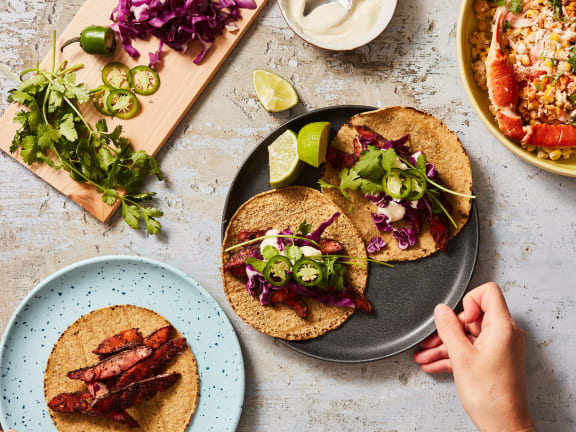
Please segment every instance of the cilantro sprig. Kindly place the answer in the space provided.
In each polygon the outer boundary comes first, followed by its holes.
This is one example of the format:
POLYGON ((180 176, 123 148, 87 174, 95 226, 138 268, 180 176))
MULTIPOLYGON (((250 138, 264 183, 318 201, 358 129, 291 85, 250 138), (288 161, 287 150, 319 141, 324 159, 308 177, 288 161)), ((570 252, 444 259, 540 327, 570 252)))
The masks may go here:
POLYGON ((8 101, 27 107, 14 115, 14 121, 20 125, 9 149, 13 153, 20 149, 20 155, 25 164, 44 163, 53 168, 66 170, 73 180, 93 185, 107 205, 112 206, 121 201, 123 219, 131 228, 138 229, 143 218, 148 233, 157 234, 162 227, 157 218, 163 217, 163 212, 155 207, 145 207, 141 203, 153 197, 155 192, 139 193, 147 175, 153 175, 162 180, 163 176, 156 160, 144 151, 134 151, 128 139, 122 136, 122 127, 118 126, 110 133, 104 119, 99 120, 94 130, 78 108, 90 100, 90 90, 85 83, 76 83, 76 70, 83 68, 81 64, 67 68, 67 61, 55 68, 56 36, 53 32, 53 54, 51 71, 43 71, 38 65, 22 72, 19 77, 9 72, 19 83, 18 87, 9 91, 8 101))

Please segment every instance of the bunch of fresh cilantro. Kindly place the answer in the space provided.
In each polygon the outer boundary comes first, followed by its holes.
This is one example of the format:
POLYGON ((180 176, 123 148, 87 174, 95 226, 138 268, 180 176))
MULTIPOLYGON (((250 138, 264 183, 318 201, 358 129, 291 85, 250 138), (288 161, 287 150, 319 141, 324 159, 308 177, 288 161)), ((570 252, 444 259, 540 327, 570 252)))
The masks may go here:
MULTIPOLYGON (((154 175, 161 181, 163 177, 156 160, 142 151, 134 151, 128 139, 122 136, 122 127, 118 126, 110 133, 104 119, 98 120, 95 131, 80 112, 78 107, 90 100, 90 90, 84 82, 77 84, 75 71, 84 66, 76 65, 66 69, 66 61, 56 68, 54 55, 51 73, 44 71, 37 66, 21 73, 19 87, 9 91, 8 102, 24 105, 28 109, 20 111, 13 118, 20 126, 13 139, 10 151, 14 154, 19 148, 21 157, 26 164, 45 163, 56 169, 62 169, 69 172, 71 178, 77 181, 94 185, 105 203, 112 206, 120 199, 123 219, 131 227, 138 230, 142 217, 149 234, 157 234, 162 226, 156 218, 163 216, 163 211, 153 207, 144 207, 141 202, 154 196, 153 192, 139 192, 147 175, 154 175), (32 74, 29 78, 21 80, 27 74, 32 74)), ((54 33, 53 53, 55 53, 55 37, 54 33)))

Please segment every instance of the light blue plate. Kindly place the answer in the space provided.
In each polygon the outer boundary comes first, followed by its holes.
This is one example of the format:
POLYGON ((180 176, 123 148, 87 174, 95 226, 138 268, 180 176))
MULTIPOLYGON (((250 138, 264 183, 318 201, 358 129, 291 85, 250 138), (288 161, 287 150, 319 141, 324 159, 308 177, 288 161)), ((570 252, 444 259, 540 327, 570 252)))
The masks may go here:
POLYGON ((117 304, 130 304, 149 308, 166 317, 187 339, 197 359, 200 378, 200 397, 198 407, 188 431, 234 431, 240 418, 244 396, 245 377, 242 353, 235 331, 221 308, 204 288, 181 272, 165 264, 144 258, 125 256, 109 256, 82 261, 58 271, 35 287, 20 305, 9 323, 0 345, 0 422, 4 428, 15 428, 21 432, 38 431, 56 431, 48 412, 43 393, 43 376, 48 357, 59 336, 70 324, 83 315, 96 309, 117 304))

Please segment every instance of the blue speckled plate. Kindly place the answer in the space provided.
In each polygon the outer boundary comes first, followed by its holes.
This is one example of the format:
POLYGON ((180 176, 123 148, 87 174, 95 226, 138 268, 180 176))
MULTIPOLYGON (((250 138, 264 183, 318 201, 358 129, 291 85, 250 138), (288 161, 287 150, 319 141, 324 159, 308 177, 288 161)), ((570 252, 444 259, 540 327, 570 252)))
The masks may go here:
POLYGON ((245 378, 242 353, 235 331, 221 308, 204 288, 181 272, 162 263, 138 257, 110 256, 83 261, 60 270, 34 288, 19 307, 9 323, 0 345, 0 423, 6 428, 15 428, 21 432, 34 431, 56 431, 48 413, 43 393, 43 375, 49 354, 61 333, 80 316, 99 308, 117 304, 130 304, 149 308, 166 317, 187 339, 197 359, 200 378, 200 397, 197 409, 188 431, 235 431, 243 406, 245 378))

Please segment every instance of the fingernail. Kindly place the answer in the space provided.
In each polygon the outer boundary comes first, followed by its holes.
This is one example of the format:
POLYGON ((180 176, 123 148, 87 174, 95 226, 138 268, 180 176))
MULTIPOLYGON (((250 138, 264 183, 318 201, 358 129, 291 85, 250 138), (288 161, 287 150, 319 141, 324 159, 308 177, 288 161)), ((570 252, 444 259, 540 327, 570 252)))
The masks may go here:
POLYGON ((444 316, 451 310, 447 305, 443 304, 438 304, 435 308, 434 312, 435 316, 441 317, 444 316))

